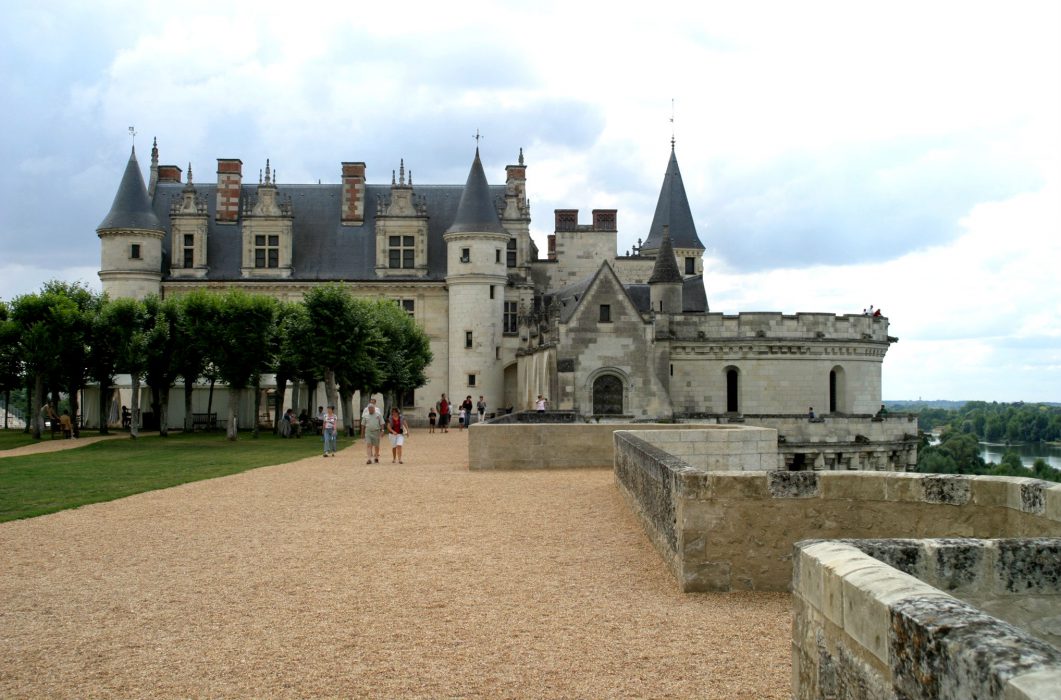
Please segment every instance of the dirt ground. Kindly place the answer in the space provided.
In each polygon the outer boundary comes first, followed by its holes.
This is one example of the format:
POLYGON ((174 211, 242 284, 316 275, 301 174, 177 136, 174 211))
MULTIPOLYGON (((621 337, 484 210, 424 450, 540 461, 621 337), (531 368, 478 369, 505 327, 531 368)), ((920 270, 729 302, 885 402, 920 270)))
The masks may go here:
POLYGON ((0 697, 248 697, 597 698, 601 697, 788 698, 790 682, 790 617, 787 593, 682 594, 614 486, 610 470, 468 472, 466 433, 431 434, 417 429, 407 442, 405 464, 366 464, 361 442, 328 459, 317 457, 0 526, 0 697))

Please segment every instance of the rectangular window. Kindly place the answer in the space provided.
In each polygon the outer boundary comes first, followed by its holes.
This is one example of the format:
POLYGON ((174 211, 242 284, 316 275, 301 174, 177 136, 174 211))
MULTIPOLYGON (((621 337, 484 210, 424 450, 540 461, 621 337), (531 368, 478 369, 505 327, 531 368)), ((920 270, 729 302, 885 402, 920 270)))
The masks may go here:
POLYGON ((141 248, 140 244, 131 244, 130 249, 130 258, 135 259, 141 259, 141 248))
POLYGON ((472 387, 476 386, 476 375, 474 374, 469 374, 468 377, 468 387, 472 387))
POLYGON ((465 331, 465 348, 469 349, 473 347, 473 331, 465 331))
POLYGON ((256 268, 275 268, 279 267, 279 235, 255 235, 255 241, 254 256, 256 268))
POLYGON ((411 299, 394 299, 393 301, 401 308, 405 311, 408 316, 415 317, 415 300, 411 299))
POLYGON ((182 266, 185 268, 190 268, 194 267, 194 249, 189 247, 183 248, 183 257, 182 266))
POLYGON ((685 257, 685 274, 690 275, 695 275, 695 258, 691 257, 685 257))
POLYGON ((470 262, 470 248, 461 248, 460 257, 460 262, 465 263, 470 262))
POLYGON ((606 304, 602 304, 599 308, 599 322, 604 323, 611 323, 610 305, 606 304))
POLYGON ((490 285, 489 292, 489 298, 494 300, 495 296, 495 287, 494 285, 490 285))
POLYGON ((495 263, 501 263, 501 250, 499 249, 495 249, 495 263))
POLYGON ((516 267, 516 241, 514 237, 508 241, 507 247, 506 266, 510 268, 516 267))
POLYGON ((415 267, 415 236, 388 236, 388 265, 390 269, 411 269, 415 267))
POLYGON ((517 313, 518 303, 514 301, 504 301, 503 332, 507 334, 514 334, 518 332, 517 323, 517 313))
POLYGON ((495 346, 495 359, 500 360, 501 358, 501 350, 500 346, 495 346))

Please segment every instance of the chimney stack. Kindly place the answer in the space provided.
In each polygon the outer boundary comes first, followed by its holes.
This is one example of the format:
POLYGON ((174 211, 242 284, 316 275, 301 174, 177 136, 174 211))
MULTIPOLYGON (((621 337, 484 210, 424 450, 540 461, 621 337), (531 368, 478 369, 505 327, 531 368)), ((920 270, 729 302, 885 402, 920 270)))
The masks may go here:
POLYGON ((164 183, 180 183, 182 180, 182 170, 180 167, 173 165, 162 165, 158 167, 157 182, 164 183))
POLYGON ((550 261, 557 261, 556 248, 556 238, 555 234, 549 234, 547 238, 547 259, 550 261))
POLYGON ((613 209, 595 209, 592 213, 593 220, 592 229, 595 231, 606 231, 610 232, 617 231, 617 210, 613 209))
POLYGON ((242 180, 242 161, 238 159, 225 159, 219 158, 217 172, 217 198, 215 219, 219 222, 234 223, 238 220, 242 180))
POLYGON ((578 209, 554 209, 555 225, 554 229, 556 232, 567 231, 573 231, 577 230, 578 224, 578 209))
POLYGON ((362 162, 342 162, 342 213, 341 224, 346 225, 360 225, 364 223, 365 181, 366 164, 362 162))

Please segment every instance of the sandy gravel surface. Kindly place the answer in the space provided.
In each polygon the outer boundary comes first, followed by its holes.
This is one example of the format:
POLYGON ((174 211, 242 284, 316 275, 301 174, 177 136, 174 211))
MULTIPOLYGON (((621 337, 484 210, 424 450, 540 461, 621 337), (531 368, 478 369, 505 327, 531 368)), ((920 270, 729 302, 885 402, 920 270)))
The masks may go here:
POLYGON ((75 439, 45 439, 40 442, 6 450, 0 450, 0 458, 36 454, 52 452, 82 447, 96 442, 124 437, 128 440, 128 434, 123 435, 114 435, 83 437, 75 439))
POLYGON ((466 471, 466 433, 430 434, 416 430, 408 442, 405 465, 365 465, 361 443, 327 459, 317 457, 0 526, 0 697, 483 697, 613 697, 788 698, 790 677, 789 596, 784 594, 680 594, 605 470, 478 473, 466 471))

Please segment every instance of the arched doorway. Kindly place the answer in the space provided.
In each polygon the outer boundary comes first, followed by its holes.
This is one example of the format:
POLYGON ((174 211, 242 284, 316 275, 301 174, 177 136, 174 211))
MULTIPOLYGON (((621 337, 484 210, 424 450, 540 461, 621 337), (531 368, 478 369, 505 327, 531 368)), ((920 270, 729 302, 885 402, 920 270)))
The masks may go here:
POLYGON ((730 367, 725 370, 726 380, 726 412, 731 413, 739 413, 739 372, 736 368, 730 367))
POLYGON ((592 387, 592 397, 593 415, 619 415, 623 413, 623 384, 620 378, 612 374, 602 374, 594 380, 592 387))

